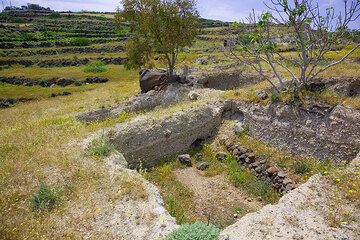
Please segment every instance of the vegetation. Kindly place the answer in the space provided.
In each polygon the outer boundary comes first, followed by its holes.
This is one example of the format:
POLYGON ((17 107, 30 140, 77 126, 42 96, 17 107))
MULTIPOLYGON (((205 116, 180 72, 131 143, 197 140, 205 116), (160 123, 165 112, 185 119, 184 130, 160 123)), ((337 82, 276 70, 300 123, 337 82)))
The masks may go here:
POLYGON ((47 185, 43 184, 41 184, 39 190, 32 200, 32 208, 35 210, 50 210, 54 208, 59 202, 59 193, 52 189, 47 185))
POLYGON ((334 8, 327 8, 324 16, 322 15, 318 5, 310 1, 305 0, 292 2, 285 0, 271 0, 272 5, 268 6, 271 11, 279 15, 279 18, 270 12, 266 12, 258 18, 254 12, 250 16, 250 24, 257 26, 254 31, 245 36, 241 36, 239 43, 242 54, 238 55, 232 50, 232 55, 242 63, 248 65, 270 83, 274 89, 279 90, 274 82, 264 70, 268 66, 279 81, 280 89, 285 88, 286 77, 281 73, 279 69, 283 70, 289 75, 293 85, 296 97, 301 88, 313 80, 326 70, 341 63, 360 46, 358 43, 338 60, 327 63, 323 61, 325 55, 337 44, 344 43, 351 44, 353 41, 346 41, 344 37, 348 32, 348 24, 359 17, 360 5, 360 1, 351 1, 345 0, 344 8, 344 13, 335 14, 334 8), (273 39, 277 37, 272 34, 271 29, 274 24, 281 24, 288 30, 286 37, 295 43, 297 55, 289 57, 279 51, 278 43, 273 39), (293 71, 288 65, 294 65, 300 72, 293 71))
POLYGON ((75 38, 70 38, 68 41, 69 45, 74 46, 86 46, 90 45, 90 40, 88 38, 84 38, 79 37, 75 38))
POLYGON ((220 232, 220 230, 214 226, 210 225, 207 225, 199 223, 194 223, 196 224, 187 224, 183 225, 178 229, 174 231, 169 235, 166 238, 166 240, 217 240, 219 236, 220 232))
POLYGON ((194 0, 169 1, 153 0, 143 0, 139 1, 133 0, 123 0, 122 3, 124 9, 118 12, 122 20, 130 24, 131 37, 128 39, 126 47, 128 55, 127 67, 132 68, 139 68, 148 62, 155 53, 163 55, 166 60, 170 76, 173 76, 175 67, 179 52, 185 47, 190 46, 193 42, 198 31, 198 14, 194 0))
POLYGON ((90 63, 85 66, 84 71, 84 72, 89 73, 99 73, 107 71, 106 64, 101 61, 94 61, 90 63))
POLYGON ((169 212, 172 216, 176 218, 178 224, 188 223, 192 223, 195 221, 193 199, 193 193, 186 187, 177 180, 174 175, 173 170, 175 166, 171 164, 165 164, 156 168, 152 171, 144 173, 145 178, 156 183, 160 187, 163 199, 165 203, 165 207, 169 212))
POLYGON ((269 183, 260 180, 256 178, 256 176, 251 173, 243 167, 238 164, 231 156, 226 157, 227 171, 231 179, 235 184, 235 185, 240 187, 245 190, 250 194, 255 197, 259 197, 267 203, 274 203, 279 200, 280 196, 272 187, 269 183))
POLYGON ((88 149, 90 154, 96 156, 109 156, 112 151, 115 150, 115 146, 108 141, 107 139, 103 138, 99 139, 94 139, 90 144, 88 149))

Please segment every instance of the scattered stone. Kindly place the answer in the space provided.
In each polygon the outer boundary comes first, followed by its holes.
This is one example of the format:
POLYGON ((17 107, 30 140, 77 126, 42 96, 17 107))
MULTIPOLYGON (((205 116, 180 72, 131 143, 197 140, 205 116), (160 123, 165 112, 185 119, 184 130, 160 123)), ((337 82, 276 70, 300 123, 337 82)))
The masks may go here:
POLYGON ((203 154, 199 152, 200 153, 196 153, 195 156, 196 160, 201 160, 203 156, 203 154))
POLYGON ((192 165, 191 158, 189 154, 182 154, 184 155, 180 155, 179 154, 178 159, 180 162, 182 164, 186 166, 191 167, 192 165))
POLYGON ((203 171, 207 169, 210 165, 208 162, 200 162, 195 165, 195 166, 198 170, 203 171))
POLYGON ((257 97, 261 99, 262 100, 266 100, 268 97, 268 93, 264 90, 259 91, 257 93, 257 97))
POLYGON ((277 175, 279 178, 285 178, 285 173, 283 171, 279 171, 277 175))
POLYGON ((209 56, 201 56, 203 57, 199 57, 196 61, 197 64, 201 65, 205 65, 209 64, 209 56))
POLYGON ((73 94, 70 92, 65 92, 67 91, 60 93, 53 93, 49 96, 53 98, 55 97, 62 96, 67 96, 73 94))
POLYGON ((246 155, 249 159, 254 160, 255 160, 255 155, 252 153, 246 153, 246 155))
POLYGON ((287 178, 286 177, 283 181, 283 185, 285 185, 285 186, 289 184, 292 184, 293 183, 291 179, 287 178))
POLYGON ((218 152, 216 155, 216 159, 222 161, 226 158, 227 154, 224 152, 218 152))
POLYGON ((268 174, 272 176, 277 174, 278 173, 278 169, 274 167, 271 167, 266 170, 268 174))
POLYGON ((194 91, 191 91, 188 95, 188 96, 191 101, 195 101, 199 99, 200 95, 200 94, 194 91))
POLYGON ((235 124, 233 130, 234 128, 234 132, 237 134, 239 134, 244 132, 243 124, 240 122, 239 122, 235 124))

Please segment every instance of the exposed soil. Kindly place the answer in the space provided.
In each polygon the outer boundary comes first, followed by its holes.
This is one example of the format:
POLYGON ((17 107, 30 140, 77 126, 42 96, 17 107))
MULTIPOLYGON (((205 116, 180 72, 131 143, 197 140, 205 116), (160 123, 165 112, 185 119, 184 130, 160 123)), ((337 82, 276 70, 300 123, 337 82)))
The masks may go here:
POLYGON ((227 178, 225 174, 221 174, 213 177, 204 177, 202 172, 194 168, 187 168, 185 169, 181 169, 174 172, 177 179, 179 181, 189 188, 194 194, 195 215, 202 219, 200 221, 207 222, 210 217, 210 223, 214 224, 220 227, 225 227, 235 222, 239 218, 247 213, 259 210, 264 204, 264 203, 250 197, 240 189, 236 188, 227 178))

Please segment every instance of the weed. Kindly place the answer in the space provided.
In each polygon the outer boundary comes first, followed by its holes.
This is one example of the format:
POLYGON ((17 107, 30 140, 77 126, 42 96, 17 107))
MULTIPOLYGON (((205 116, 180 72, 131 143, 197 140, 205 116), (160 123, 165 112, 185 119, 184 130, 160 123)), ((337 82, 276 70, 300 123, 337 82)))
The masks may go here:
POLYGON ((104 63, 100 61, 96 61, 92 62, 86 65, 84 69, 84 72, 91 73, 93 73, 106 72, 107 70, 105 63, 104 63))
POLYGON ((294 172, 297 174, 303 175, 311 172, 312 171, 312 167, 310 163, 306 162, 297 162, 294 167, 294 172))
POLYGON ((232 156, 228 156, 225 161, 227 165, 227 170, 231 180, 239 187, 243 188, 250 194, 256 197, 260 197, 268 203, 273 203, 278 201, 280 197, 276 190, 271 187, 269 183, 258 179, 253 174, 249 172, 243 167, 238 165, 238 163, 234 160, 232 156))
POLYGON ((241 214, 245 212, 246 210, 241 207, 237 206, 234 206, 233 208, 235 213, 241 214))
POLYGON ((271 101, 272 103, 276 103, 281 101, 281 95, 277 92, 272 92, 271 97, 271 101))
POLYGON ((59 200, 59 194, 54 190, 49 187, 49 186, 45 184, 41 184, 39 189, 36 195, 35 194, 32 200, 32 206, 33 210, 50 210, 52 209, 58 204, 59 200))
POLYGON ((108 141, 108 139, 104 138, 100 138, 102 139, 94 139, 90 144, 88 150, 91 155, 100 157, 101 156, 109 156, 112 151, 115 150, 115 146, 108 141))

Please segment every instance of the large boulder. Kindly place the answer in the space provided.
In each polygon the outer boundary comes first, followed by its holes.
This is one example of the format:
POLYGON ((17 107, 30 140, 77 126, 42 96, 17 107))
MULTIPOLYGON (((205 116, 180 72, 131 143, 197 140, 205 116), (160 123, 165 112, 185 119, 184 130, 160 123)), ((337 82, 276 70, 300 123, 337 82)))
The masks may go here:
POLYGON ((140 71, 140 87, 142 92, 147 92, 151 90, 156 86, 159 86, 167 82, 169 82, 169 77, 167 71, 159 69, 152 70, 146 69, 140 71))

